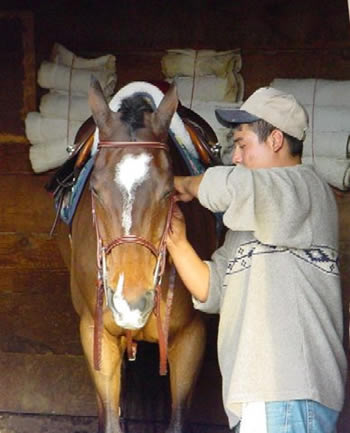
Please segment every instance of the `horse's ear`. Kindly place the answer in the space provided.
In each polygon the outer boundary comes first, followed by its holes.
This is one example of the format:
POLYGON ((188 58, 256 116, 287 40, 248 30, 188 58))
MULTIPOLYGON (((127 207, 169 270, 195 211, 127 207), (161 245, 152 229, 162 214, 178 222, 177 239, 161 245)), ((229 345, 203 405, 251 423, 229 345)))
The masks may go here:
POLYGON ((159 135, 161 139, 165 140, 167 136, 171 120, 173 116, 177 109, 179 101, 178 99, 177 90, 175 83, 173 82, 170 86, 168 90, 161 101, 157 109, 153 114, 153 127, 157 135, 159 135))
POLYGON ((100 84, 98 80, 92 75, 90 81, 90 85, 88 95, 88 101, 91 112, 94 120, 98 128, 101 130, 106 126, 106 122, 111 111, 104 95, 100 84))

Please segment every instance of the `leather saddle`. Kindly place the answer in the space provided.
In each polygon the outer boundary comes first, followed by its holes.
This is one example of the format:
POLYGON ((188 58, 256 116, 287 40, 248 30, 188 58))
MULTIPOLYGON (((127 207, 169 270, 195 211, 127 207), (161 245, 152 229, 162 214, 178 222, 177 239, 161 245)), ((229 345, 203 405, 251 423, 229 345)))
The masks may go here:
MULTIPOLYGON (((82 125, 79 129, 75 137, 74 150, 65 162, 59 167, 45 186, 46 190, 54 195, 54 197, 63 196, 65 191, 71 188, 74 184, 90 155, 94 138, 95 124, 91 116, 82 125)), ((215 132, 207 122, 199 115, 190 109, 180 104, 178 109, 178 113, 183 121, 186 128, 196 149, 201 162, 205 168, 222 164, 220 157, 220 150, 215 132)))

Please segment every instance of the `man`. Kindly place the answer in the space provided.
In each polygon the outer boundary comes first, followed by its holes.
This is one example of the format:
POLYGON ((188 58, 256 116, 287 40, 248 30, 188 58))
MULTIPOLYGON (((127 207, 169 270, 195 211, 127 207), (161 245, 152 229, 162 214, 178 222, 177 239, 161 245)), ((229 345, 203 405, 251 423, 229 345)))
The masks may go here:
POLYGON ((203 262, 188 242, 183 217, 178 208, 172 222, 172 230, 167 239, 167 247, 181 277, 192 295, 195 308, 210 313, 220 313, 218 337, 218 357, 223 380, 223 399, 230 426, 243 433, 333 433, 343 404, 346 369, 346 359, 342 344, 342 308, 338 261, 338 225, 336 204, 331 190, 311 166, 301 165, 302 146, 308 124, 307 113, 294 97, 272 88, 260 88, 237 110, 216 110, 216 116, 223 125, 234 128, 233 166, 209 168, 202 176, 176 177, 174 183, 180 200, 187 201, 197 196, 202 205, 214 212, 223 212, 223 221, 228 229, 223 246, 214 253, 211 261, 203 262))

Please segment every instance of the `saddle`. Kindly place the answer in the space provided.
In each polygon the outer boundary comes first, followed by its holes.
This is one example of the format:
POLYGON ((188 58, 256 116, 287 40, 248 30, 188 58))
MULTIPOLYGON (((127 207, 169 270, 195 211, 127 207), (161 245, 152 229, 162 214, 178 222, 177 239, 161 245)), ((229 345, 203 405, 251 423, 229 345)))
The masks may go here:
POLYGON ((58 168, 45 186, 46 190, 51 193, 56 197, 59 192, 62 188, 68 188, 72 187, 80 171, 90 154, 93 142, 95 128, 95 124, 92 117, 89 117, 80 127, 76 135, 73 151, 64 163, 58 168))
MULTIPOLYGON (((50 193, 53 194, 56 208, 56 217, 50 234, 52 234, 57 223, 59 216, 63 214, 62 210, 64 201, 67 201, 67 195, 71 196, 72 189, 76 186, 80 174, 86 165, 90 167, 84 172, 84 179, 86 180, 92 167, 92 163, 86 164, 91 157, 91 151, 94 139, 95 124, 91 116, 82 125, 77 132, 72 153, 68 158, 56 171, 45 186, 46 190, 50 193)), ((180 104, 178 109, 178 113, 184 123, 185 127, 189 134, 198 154, 199 160, 204 170, 209 167, 222 164, 219 156, 220 148, 217 142, 217 138, 214 131, 207 122, 196 113, 180 104)), ((66 223, 70 224, 81 193, 75 193, 76 201, 73 206, 73 210, 67 218, 62 218, 66 223)), ((175 146, 179 145, 175 141, 173 137, 169 136, 175 146)), ((82 189, 83 185, 78 188, 82 189)))
POLYGON ((222 164, 220 157, 220 148, 216 134, 209 124, 200 116, 192 110, 180 104, 180 105, 177 111, 184 123, 185 127, 189 134, 198 154, 200 160, 205 168, 222 164))

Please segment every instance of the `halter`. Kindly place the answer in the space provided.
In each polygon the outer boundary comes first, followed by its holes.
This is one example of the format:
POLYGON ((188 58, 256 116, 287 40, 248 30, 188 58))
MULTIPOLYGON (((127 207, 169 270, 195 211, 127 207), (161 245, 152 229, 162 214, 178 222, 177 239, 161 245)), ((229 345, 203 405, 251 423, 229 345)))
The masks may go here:
MULTIPOLYGON (((163 327, 161 320, 160 312, 161 292, 161 284, 166 262, 166 240, 170 227, 175 202, 174 197, 174 193, 169 197, 170 203, 165 225, 161 239, 158 248, 143 237, 135 235, 125 235, 113 240, 106 245, 103 244, 100 234, 98 220, 96 215, 94 195, 91 195, 92 201, 92 208, 93 222, 96 228, 97 246, 97 266, 98 270, 96 303, 95 312, 94 341, 94 366, 96 370, 100 370, 101 358, 101 345, 103 296, 105 295, 107 301, 107 274, 106 261, 107 257, 115 247, 125 244, 137 244, 146 248, 155 256, 156 260, 153 281, 153 289, 156 293, 154 314, 156 314, 157 322, 160 356, 160 374, 165 376, 167 369, 167 344, 168 324, 173 294, 174 282, 174 278, 170 278, 165 322, 163 327)), ((149 141, 139 142, 113 141, 101 140, 98 144, 97 149, 106 148, 131 148, 142 147, 148 149, 156 149, 169 151, 169 146, 165 143, 149 141)), ((136 353, 136 343, 132 342, 131 331, 126 329, 127 349, 129 360, 134 360, 136 353)))

